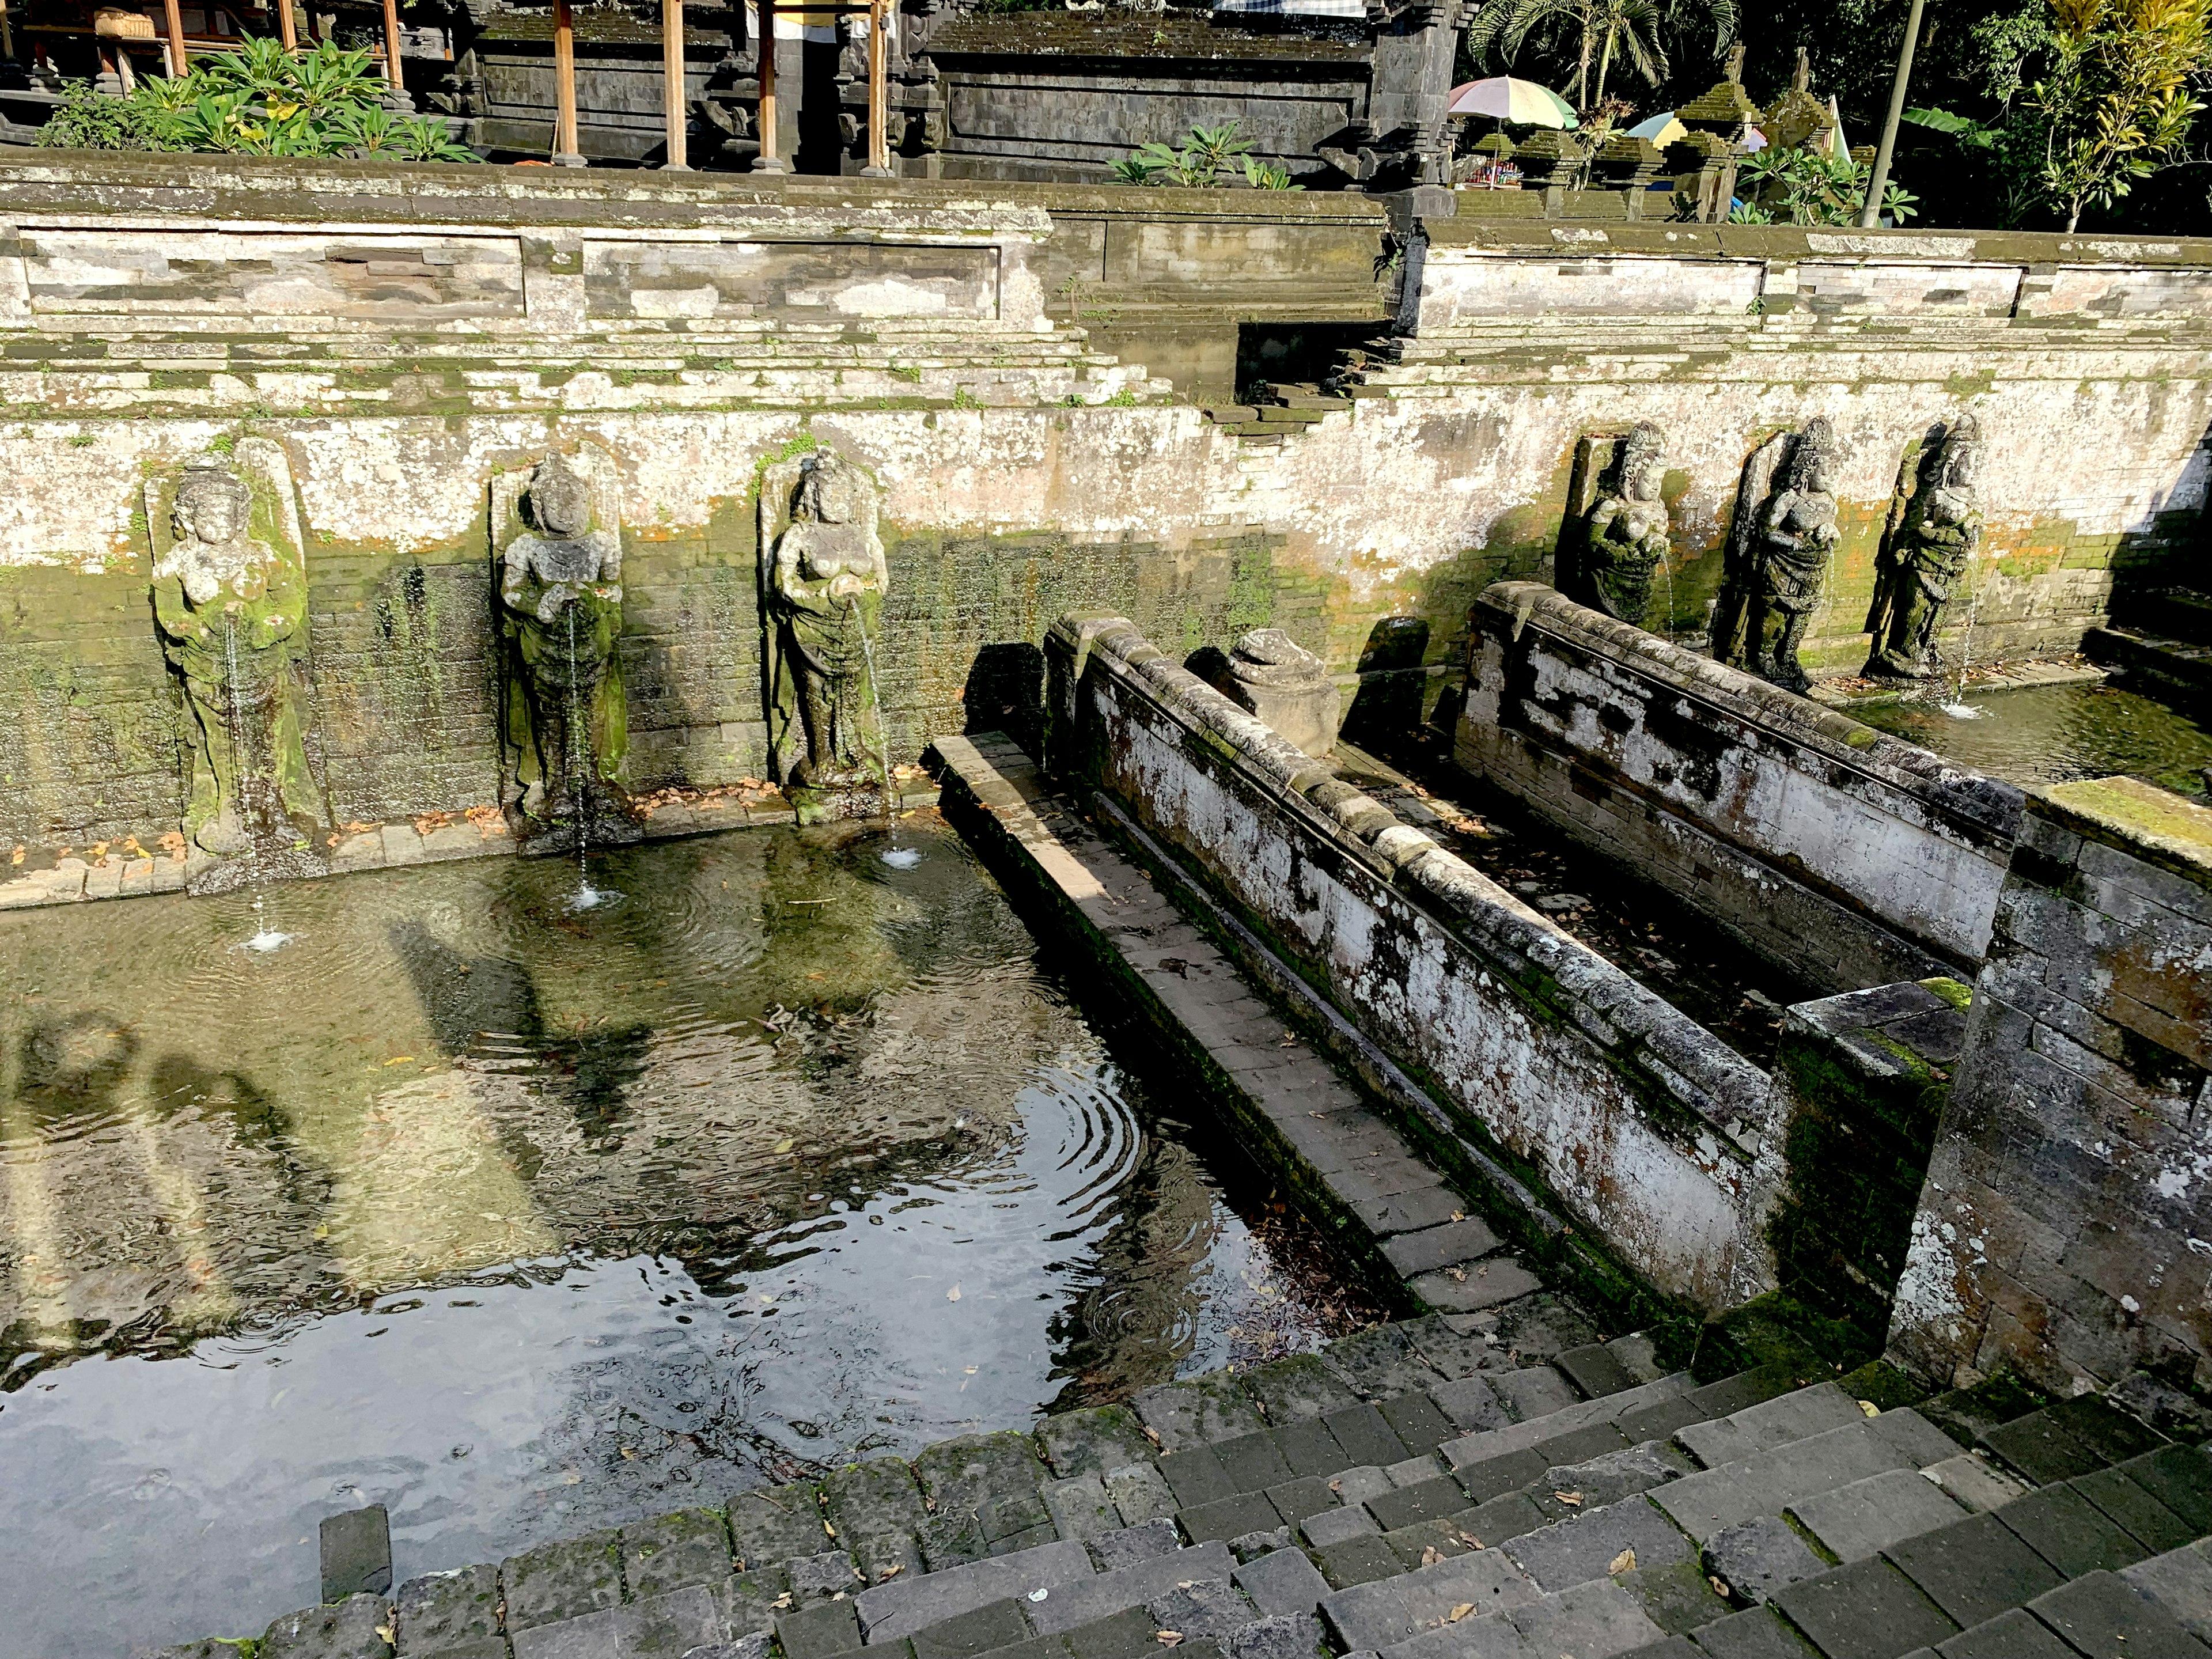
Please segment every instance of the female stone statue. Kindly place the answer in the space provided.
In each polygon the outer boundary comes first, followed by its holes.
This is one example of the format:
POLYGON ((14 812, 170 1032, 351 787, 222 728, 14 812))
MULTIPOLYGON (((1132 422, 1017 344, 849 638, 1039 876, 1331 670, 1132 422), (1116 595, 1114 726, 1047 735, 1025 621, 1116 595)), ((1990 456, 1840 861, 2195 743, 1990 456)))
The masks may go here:
POLYGON ((1971 413, 1954 420, 1922 471, 1918 483, 1881 555, 1876 594, 1866 624, 1875 644, 1863 672, 1871 678, 1925 679, 1939 667, 1933 641, 1944 606, 1982 540, 1984 521, 1975 486, 1981 448, 1978 422, 1971 413))
POLYGON ((305 582, 284 459, 270 441, 246 439, 240 447, 251 471, 272 485, 258 520, 256 488, 222 455, 206 456, 186 467, 163 514, 158 480, 148 485, 149 522, 157 527, 152 602, 167 656, 183 679, 191 723, 191 777, 183 832, 199 848, 220 857, 291 849, 312 836, 324 813, 304 753, 293 671, 304 646, 305 582))
POLYGON ((788 470, 775 469, 763 483, 763 545, 772 548, 763 575, 769 624, 771 726, 781 781, 802 790, 848 793, 881 788, 884 759, 871 653, 888 577, 884 550, 878 534, 874 488, 858 467, 834 451, 808 456, 799 468, 795 495, 789 494, 788 470), (779 495, 790 501, 790 525, 770 540, 771 514, 779 495), (802 744, 789 742, 794 715, 802 744))
POLYGON ((557 453, 537 466, 517 506, 527 527, 507 544, 501 556, 501 605, 514 665, 508 699, 512 807, 544 830, 559 829, 563 845, 578 831, 599 839, 635 834, 621 793, 610 779, 626 747, 626 709, 616 642, 622 629, 621 542, 618 529, 598 524, 592 483, 557 453))
POLYGON ((1649 606, 1653 571, 1669 552, 1669 514, 1661 493, 1665 465, 1663 433, 1655 425, 1639 422, 1620 442, 1613 489, 1601 497, 1588 516, 1581 566, 1581 600, 1621 621, 1640 625, 1649 606))
POLYGON ((1757 584, 1749 633, 1755 644, 1754 672, 1776 684, 1802 693, 1810 686, 1796 655, 1809 617, 1820 603, 1828 558, 1840 539, 1833 486, 1838 455, 1832 428, 1825 417, 1815 416, 1799 436, 1790 455, 1786 483, 1761 514, 1756 541, 1757 584))

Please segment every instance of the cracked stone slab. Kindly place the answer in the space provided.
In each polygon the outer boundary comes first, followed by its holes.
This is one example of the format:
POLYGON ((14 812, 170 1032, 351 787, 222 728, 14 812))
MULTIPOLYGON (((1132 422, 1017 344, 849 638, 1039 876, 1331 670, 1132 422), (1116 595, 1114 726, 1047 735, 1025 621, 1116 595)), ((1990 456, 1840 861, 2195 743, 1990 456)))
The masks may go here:
POLYGON ((1109 1571, 1174 1553, 1182 1543, 1172 1519, 1161 1517, 1097 1536, 1088 1540, 1103 1571, 1109 1571))
POLYGON ((500 1632, 498 1570, 495 1565, 483 1565, 419 1577, 401 1584, 394 1598, 397 1644, 409 1656, 425 1655, 495 1638, 500 1632))
POLYGON ((1827 1568, 1781 1516, 1761 1516, 1722 1529, 1705 1543, 1703 1562, 1708 1572, 1729 1586, 1731 1593, 1742 1601, 1764 1604, 1785 1585, 1817 1576, 1827 1568))
POLYGON ((1638 1567, 1658 1566, 1692 1558, 1691 1542, 1646 1498, 1640 1496, 1583 1514, 1571 1523, 1542 1528, 1508 1540, 1499 1547, 1520 1564, 1540 1589, 1551 1593, 1608 1575, 1624 1551, 1634 1551, 1638 1567))
POLYGON ((392 1650, 387 1635, 392 1617, 392 1602, 381 1595, 358 1594, 334 1605, 313 1607, 281 1616, 265 1629, 258 1651, 276 1659, 386 1659, 392 1650))
POLYGON ((500 1570, 505 1600, 507 1628, 511 1636, 532 1627, 617 1607, 622 1601, 619 1534, 612 1530, 603 1531, 548 1544, 506 1559, 500 1570))
POLYGON ((1322 1603, 1324 1615, 1346 1648, 1388 1648, 1444 1623, 1459 1607, 1470 1610, 1461 1618, 1496 1612, 1535 1598, 1540 1590, 1501 1551, 1491 1550, 1456 1557, 1412 1571, 1334 1592, 1322 1603))
POLYGON ((1040 1587, 1054 1595, 1094 1576, 1090 1557, 1082 1542, 1067 1540, 908 1579, 898 1579, 865 1590, 854 1600, 870 1644, 889 1642, 994 1601, 1028 1595, 1040 1587))
POLYGON ((519 1632, 514 1638, 515 1659, 677 1659, 697 1647, 728 1638, 713 1593, 702 1586, 695 1586, 519 1632))
POLYGON ((1222 1638, 1220 1647, 1229 1659, 1316 1659, 1322 1632, 1319 1621, 1310 1614, 1271 1614, 1249 1622, 1222 1638))
POLYGON ((1163 1385, 1139 1392, 1133 1402, 1144 1424, 1159 1436, 1162 1445, 1170 1450, 1180 1450, 1264 1431, 1267 1425, 1255 1406, 1227 1375, 1215 1374, 1184 1382, 1163 1385))
POLYGON ((1148 1460, 1155 1452, 1136 1413, 1126 1407, 1115 1405, 1054 1414, 1044 1418, 1036 1427, 1036 1437, 1054 1473, 1064 1478, 1084 1474, 1104 1475, 1107 1470, 1148 1460))
POLYGON ((1254 1607, 1226 1577, 1184 1580, 1147 1601, 1148 1613, 1161 1629, 1179 1632, 1186 1640, 1218 1640, 1255 1619, 1254 1607))
POLYGON ((1893 1470, 1803 1498, 1790 1506, 1790 1512, 1838 1561, 1850 1562, 1878 1553, 1893 1543, 1962 1519, 1962 1510, 1941 1487, 1915 1471, 1893 1470))

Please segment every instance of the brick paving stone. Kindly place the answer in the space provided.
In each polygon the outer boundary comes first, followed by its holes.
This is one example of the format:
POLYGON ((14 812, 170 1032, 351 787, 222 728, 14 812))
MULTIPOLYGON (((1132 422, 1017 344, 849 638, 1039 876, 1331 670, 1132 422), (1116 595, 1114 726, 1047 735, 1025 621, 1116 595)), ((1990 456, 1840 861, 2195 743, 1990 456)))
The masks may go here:
POLYGON ((1368 1498, 1398 1489, 1384 1470, 1370 1465, 1363 1465, 1345 1469, 1331 1479, 1328 1483, 1341 1504, 1350 1504, 1364 1503, 1368 1498))
POLYGON ((2045 1409, 2043 1416, 2108 1463, 2118 1463, 2154 1450, 2166 1443, 2168 1437, 2111 1403, 2101 1395, 2090 1392, 2058 1401, 2045 1409))
POLYGON ((392 1602, 382 1595, 358 1594, 334 1605, 315 1607, 281 1616, 266 1627, 258 1650, 276 1659, 385 1659, 392 1650, 383 1632, 391 1626, 392 1602))
POLYGON ((1469 1218, 1415 1231, 1403 1232, 1383 1241, 1381 1252, 1402 1278, 1467 1262, 1488 1255, 1500 1247, 1500 1241, 1492 1231, 1479 1219, 1469 1218))
POLYGON ((2029 1603, 2029 1610, 2087 1659, 2205 1659, 2206 1650, 2172 1616, 2117 1575, 2101 1571, 2071 1581, 2029 1603))
POLYGON ((835 1656, 859 1650, 863 1643, 855 1601, 849 1597, 778 1612, 774 1624, 778 1640, 787 1659, 831 1659, 835 1656))
POLYGON ((1316 1549, 1324 1549, 1356 1537, 1377 1535, 1382 1529, 1364 1505, 1352 1505, 1322 1512, 1301 1522, 1298 1528, 1309 1544, 1316 1549))
POLYGON ((1279 1433, 1289 1425, 1318 1419, 1328 1412, 1358 1403, 1358 1396, 1315 1355, 1304 1354, 1269 1362, 1248 1370, 1241 1379, 1248 1394, 1257 1401, 1279 1433))
POLYGON ((1427 1392, 1411 1392, 1377 1401, 1377 1410, 1401 1443, 1415 1453, 1427 1453, 1461 1432, 1427 1392))
POLYGON ((1238 1489, 1234 1480, 1223 1468, 1211 1447, 1198 1445, 1162 1457, 1157 1466, 1161 1477, 1175 1496, 1179 1507, 1190 1508, 1237 1496, 1238 1489))
POLYGON ((1014 1431, 961 1437, 927 1447, 915 1459, 914 1470, 934 1506, 921 1540, 924 1556, 933 1569, 945 1563, 970 1560, 1026 1547, 1040 1530, 1049 1539, 1051 1521, 1039 1490, 1048 1475, 1028 1437, 1014 1431))
POLYGON ((1629 1449, 1631 1443, 1615 1424, 1601 1419, 1538 1442, 1531 1449, 1546 1459, 1546 1468, 1577 1465, 1629 1449))
POLYGON ((2165 1553, 2126 1569, 2119 1576, 2139 1593, 2148 1596, 2200 1640, 2212 1641, 2212 1540, 2165 1553))
POLYGON ((783 1565, 794 1599, 801 1604, 856 1593, 864 1587, 853 1557, 848 1552, 832 1548, 805 1557, 795 1558, 783 1565))
POLYGON ((1534 1447, 1491 1458, 1455 1470, 1455 1474, 1474 1503, 1480 1505, 1540 1480, 1546 1469, 1552 1466, 1551 1460, 1534 1447))
POLYGON ((1648 1332, 1637 1332, 1609 1340, 1604 1346, 1629 1376, 1632 1383, 1641 1384, 1659 1381, 1666 1375, 1665 1367, 1660 1363, 1654 1338, 1648 1332))
POLYGON ((1158 1435, 1164 1449, 1179 1450, 1264 1430, 1267 1426, 1256 1407, 1226 1374, 1215 1374, 1184 1382, 1164 1385, 1139 1392, 1132 1402, 1145 1425, 1158 1435))
MULTIPOLYGON (((1066 1636, 1056 1634, 1051 1636, 1034 1637, 991 1650, 988 1659, 1073 1659, 1066 1636)), ((760 1659, 769 1659, 764 1654, 760 1659)))
POLYGON ((1216 1442, 1209 1449, 1237 1492, 1261 1492, 1293 1479, 1294 1473, 1273 1439, 1265 1431, 1216 1442))
POLYGON ((2111 1461, 2073 1436, 2046 1411, 2039 1411, 1985 1430, 1979 1442, 2002 1462, 2037 1486, 2046 1486, 2105 1467, 2111 1461))
POLYGON ((1512 1255, 1500 1255, 1462 1268, 1449 1268, 1417 1276, 1408 1282, 1408 1290, 1424 1304, 1443 1312, 1470 1312, 1495 1307, 1543 1288, 1542 1281, 1512 1255))
POLYGON ((1179 1511, 1177 1519, 1186 1534, 1194 1542, 1231 1540, 1249 1532, 1271 1530, 1281 1522, 1264 1492, 1242 1493, 1179 1511))
POLYGON ((738 1572, 724 1580, 716 1589, 717 1599, 732 1638, 773 1632, 775 1614, 782 1609, 776 1605, 787 1595, 788 1583, 781 1567, 738 1572))
POLYGON ((1381 1534, 1385 1544, 1408 1570, 1433 1563, 1436 1559, 1472 1553, 1476 1547, 1473 1538, 1462 1535, 1456 1525, 1449 1520, 1435 1520, 1394 1528, 1381 1534))
POLYGON ((1442 1623, 1458 1607, 1468 1607, 1476 1617, 1534 1600, 1539 1591, 1500 1551, 1485 1551, 1462 1556, 1387 1579, 1336 1591, 1322 1601, 1323 1616, 1347 1649, 1383 1649, 1442 1623))
POLYGON ((1621 1659, 1702 1659, 1702 1651, 1683 1636, 1673 1635, 1631 1650, 1621 1659))
POLYGON ((2079 1659, 2063 1640, 2027 1611, 2015 1609, 1948 1638, 1932 1649, 1919 1651, 1936 1655, 1938 1659, 2079 1659))
POLYGON ((1686 1397, 1710 1418, 1723 1417, 1794 1390, 1799 1385, 1790 1366, 1773 1363, 1692 1389, 1686 1397))
POLYGON ((1290 1547, 1273 1552, 1239 1566, 1232 1576, 1233 1581, 1266 1615, 1311 1614, 1330 1589, 1319 1571, 1302 1552, 1290 1547))
POLYGON ((1032 1633, 1015 1600, 1005 1599, 988 1603, 912 1633, 914 1659, 970 1659, 997 1649, 1012 1646, 1032 1639, 1032 1633))
POLYGON ((1452 1321, 1439 1316, 1407 1322, 1406 1328, 1418 1353, 1446 1380, 1462 1378, 1482 1371, 1505 1368, 1504 1351, 1495 1344, 1488 1329, 1458 1330, 1452 1321))
POLYGON ((1966 1452, 1927 1467, 1919 1473, 1954 1499, 1971 1510, 1993 1510, 2024 1494, 2028 1489, 2025 1485, 1984 1457, 1966 1452))
POLYGON ((1942 1489, 1915 1471, 1892 1470, 1796 1501, 1790 1511, 1838 1561, 1849 1562, 1875 1555, 1894 1541, 1960 1520, 1962 1509, 1942 1489))
POLYGON ((1617 1420, 1625 1435, 1634 1443, 1669 1437, 1686 1426, 1706 1419, 1703 1413, 1686 1395, 1652 1402, 1622 1414, 1617 1420))
POLYGON ((556 1541, 507 1559, 501 1567, 507 1629, 511 1635, 532 1627, 619 1606, 622 1597, 619 1534, 605 1530, 574 1539, 556 1541))
POLYGON ((1285 1482, 1268 1489, 1265 1495, 1285 1523, 1295 1524, 1338 1506, 1339 1499, 1328 1480, 1316 1476, 1285 1482))
POLYGON ((2179 1548, 2192 1541, 2197 1534, 2188 1523, 2115 1467, 2073 1480, 2068 1484, 2155 1554, 2179 1548))
POLYGON ((1094 1576, 1090 1557, 1083 1544, 1071 1539, 908 1579, 900 1578, 868 1589, 854 1599, 871 1644, 890 1641, 996 1601, 1023 1597, 1042 1587, 1053 1597, 1094 1576))
POLYGON ((1341 1589, 1398 1576, 1405 1571, 1405 1565, 1384 1541, 1379 1534, 1350 1538, 1313 1551, 1316 1564, 1329 1583, 1341 1589))
POLYGON ((1480 1432, 1501 1428, 1514 1420, 1486 1377, 1478 1374, 1439 1383, 1431 1392, 1431 1397, 1462 1433, 1480 1432))
POLYGON ((1577 1463, 1550 1466, 1540 1479, 1538 1502, 1555 1519, 1569 1518, 1575 1511, 1618 1502, 1648 1491, 1692 1472, 1694 1466, 1686 1453, 1661 1441, 1610 1452, 1577 1463), (1555 1494, 1571 1492, 1577 1496, 1579 1503, 1564 1505, 1555 1494))
POLYGON ((696 1507, 622 1528, 623 1571, 629 1596, 643 1599, 690 1584, 718 1583, 730 1576, 733 1566, 721 1514, 696 1507))
POLYGON ((2170 1445, 2118 1464, 2119 1470, 2179 1516, 2199 1535, 2212 1534, 2212 1455, 2201 1447, 2170 1445))
POLYGON ((1421 1356, 1403 1324, 1381 1324, 1332 1342, 1322 1350, 1323 1364, 1364 1398, 1371 1399, 1425 1389, 1443 1379, 1421 1356))
POLYGON ((1510 1492, 1459 1512, 1450 1519, 1457 1529, 1492 1547, 1549 1523, 1547 1516, 1524 1492, 1510 1492))
POLYGON ((1106 1573, 1054 1587, 1047 1601, 1028 1605, 1028 1615, 1040 1635, 1068 1631, 1133 1607, 1139 1607, 1183 1581, 1210 1577, 1227 1579, 1237 1564, 1224 1543, 1211 1541, 1106 1573))
POLYGON ((1102 1571, 1109 1571, 1173 1553, 1182 1545, 1180 1534, 1172 1518, 1161 1517, 1095 1537, 1087 1541, 1102 1571))
POLYGON ((1219 1644, 1227 1659, 1316 1659, 1322 1638, 1322 1626, 1309 1613, 1265 1615, 1229 1633, 1219 1644))
POLYGON ((1505 1615, 1539 1655, 1573 1655, 1575 1659, 1602 1659, 1663 1638, 1664 1632, 1653 1622, 1636 1599, 1611 1579, 1598 1579, 1508 1610, 1505 1615))
POLYGON ((1446 1466, 1432 1454, 1407 1459, 1386 1467, 1382 1472, 1394 1491, 1423 1484, 1446 1474, 1446 1466))
POLYGON ((2150 1552, 2068 1485, 2038 1489, 1991 1513, 2065 1577, 2076 1577, 2098 1571, 2117 1571, 2146 1559, 2150 1552))
POLYGON ((1269 1437, 1296 1478, 1331 1476, 1347 1465, 1347 1455, 1318 1416, 1299 1419, 1268 1431, 1269 1437))
POLYGON ((1656 1490, 1651 1497, 1692 1536, 1702 1541, 1721 1528, 1761 1514, 1776 1513, 1807 1498, 1900 1466, 1908 1461, 1888 1440, 1875 1433, 1875 1422, 1864 1421, 1684 1478, 1656 1490))
POLYGON ((1146 1610, 1140 1604, 1123 1610, 1113 1615, 1072 1628, 1064 1635, 1074 1659, 1139 1659, 1161 1652, 1155 1626, 1146 1610))
POLYGON ((1782 1589, 1771 1601, 1829 1659, 1894 1659, 1914 1648, 1934 1645, 1955 1632, 1958 1627, 1915 1585, 1885 1559, 1875 1556, 1782 1589))
POLYGON ((1490 1379, 1492 1389, 1516 1423, 1540 1419, 1575 1404, 1577 1396, 1565 1378, 1547 1366, 1530 1366, 1494 1373, 1490 1379))
POLYGON ((726 1508, 734 1553, 743 1567, 754 1568, 774 1565, 789 1559, 818 1553, 824 1540, 819 1508, 811 1486, 794 1484, 732 1497, 726 1508))
POLYGON ((383 1504, 371 1504, 328 1516, 320 1522, 319 1540, 323 1601, 326 1604, 337 1603, 356 1594, 387 1595, 392 1588, 392 1565, 388 1516, 383 1504))
POLYGON ((1527 1640, 1505 1616, 1499 1614, 1485 1617, 1468 1617, 1429 1630, 1382 1650, 1380 1659, 1540 1659, 1527 1640))
POLYGON ((1125 1527, 1133 1527, 1172 1516, 1177 1505, 1173 1492, 1156 1465, 1148 1462, 1108 1470, 1103 1479, 1106 1492, 1125 1527))
POLYGON ((1464 1213, 1468 1206, 1463 1199, 1432 1181, 1398 1194, 1355 1201, 1352 1206, 1354 1215, 1370 1234, 1379 1238, 1448 1223, 1455 1212, 1464 1213))
POLYGON ((2060 1575, 1991 1515, 1983 1513, 1899 1541, 1887 1547, 1885 1554, 1960 1627, 1968 1628, 2032 1601, 2059 1583, 2060 1575))
POLYGON ((1833 1385, 1826 1383, 1792 1393, 1680 1430, 1675 1437, 1709 1469, 1741 1461, 1756 1454, 1810 1438, 1826 1431, 1865 1420, 1858 1405, 1833 1385))
POLYGON ((1552 1362, 1588 1397, 1595 1398, 1623 1392, 1637 1384, 1638 1380, 1603 1344, 1589 1344, 1564 1351, 1552 1362))
POLYGON ((1347 1455, 1348 1466, 1371 1465, 1379 1468, 1402 1462, 1409 1451, 1390 1430, 1386 1420, 1372 1404, 1363 1404, 1331 1412, 1322 1420, 1347 1455))
POLYGON ((394 1597, 396 1644, 404 1656, 426 1656, 496 1637, 500 1631, 498 1569, 486 1564, 419 1577, 401 1584, 394 1597))
POLYGON ((1734 1596, 1754 1603, 1765 1603, 1784 1586, 1819 1575, 1828 1565, 1818 1558, 1782 1517, 1769 1516, 1740 1522, 1716 1533, 1704 1546, 1703 1564, 1709 1573, 1728 1585, 1734 1596))
MULTIPOLYGON (((691 1586, 625 1605, 517 1632, 514 1638, 514 1659, 678 1659, 700 1645, 722 1641, 728 1636, 713 1593, 702 1586, 691 1586)), ((830 1649, 794 1650, 787 1645, 787 1659, 826 1659, 830 1649)))
POLYGON ((1147 1610, 1160 1628, 1177 1632, 1187 1640, 1218 1640, 1255 1617, 1253 1607, 1228 1579, 1201 1578, 1182 1581, 1148 1601, 1147 1610))
POLYGON ((1694 1551, 1680 1532, 1644 1498, 1639 1497, 1583 1514, 1572 1522, 1543 1527, 1504 1541, 1502 1547, 1547 1592, 1608 1575, 1612 1564, 1626 1550, 1634 1550, 1638 1567, 1656 1566, 1692 1558, 1694 1551))
POLYGON ((1911 1407, 1884 1410, 1865 1425, 1877 1438, 1886 1442, 1917 1470, 1948 1459, 1956 1454, 1956 1444, 1941 1430, 1911 1407))
POLYGON ((1065 1539, 1095 1540, 1106 1534, 1122 1530, 1121 1520, 1107 1495, 1103 1478, 1094 1474, 1048 1482, 1041 1491, 1059 1534, 1065 1539))
POLYGON ((1368 1498, 1365 1506, 1385 1531, 1424 1522, 1443 1519, 1468 1508, 1466 1492, 1456 1480, 1448 1476, 1438 1477, 1368 1498))
POLYGON ((1149 1459, 1155 1453, 1135 1413, 1122 1406, 1107 1406, 1046 1416, 1037 1426, 1036 1437, 1054 1473, 1063 1478, 1085 1474, 1103 1475, 1108 1469, 1149 1459))
POLYGON ((1690 1640, 1700 1652, 1714 1659, 1817 1659, 1814 1650, 1769 1607, 1761 1607, 1717 1620, 1691 1632, 1690 1640))
POLYGON ((1713 1590, 1699 1563, 1692 1560, 1648 1566, 1643 1565, 1611 1577, 1638 1600, 1653 1622, 1670 1635, 1680 1636, 1731 1614, 1731 1606, 1713 1590))

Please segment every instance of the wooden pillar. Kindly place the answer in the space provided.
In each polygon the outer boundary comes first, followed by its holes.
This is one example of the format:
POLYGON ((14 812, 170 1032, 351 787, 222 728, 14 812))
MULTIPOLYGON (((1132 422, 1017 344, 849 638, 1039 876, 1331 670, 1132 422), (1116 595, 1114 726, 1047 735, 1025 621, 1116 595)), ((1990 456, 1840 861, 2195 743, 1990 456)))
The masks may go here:
POLYGON ((404 90, 404 76, 401 64, 401 31, 398 9, 398 0, 383 0, 385 47, 387 83, 396 90, 404 90))
POLYGON ((554 0, 554 61, 556 102, 556 115, 552 162, 557 166, 581 167, 587 164, 580 149, 575 84, 573 19, 569 0, 554 0))
POLYGON ((890 177, 888 132, 888 0, 870 0, 868 71, 868 161, 862 170, 862 177, 890 177))
POLYGON ((167 47, 169 75, 179 77, 185 73, 187 61, 179 0, 166 0, 165 13, 167 36, 167 47))
POLYGON ((756 0, 758 25, 758 70, 759 100, 757 115, 759 152, 752 164, 752 170, 767 173, 782 173, 787 169, 776 153, 776 80, 774 0, 756 0))
POLYGON ((665 148, 665 170, 689 170, 687 147, 688 106, 685 82, 684 0, 663 0, 665 148))
POLYGON ((298 42, 292 0, 275 0, 281 43, 287 53, 297 51, 298 42))

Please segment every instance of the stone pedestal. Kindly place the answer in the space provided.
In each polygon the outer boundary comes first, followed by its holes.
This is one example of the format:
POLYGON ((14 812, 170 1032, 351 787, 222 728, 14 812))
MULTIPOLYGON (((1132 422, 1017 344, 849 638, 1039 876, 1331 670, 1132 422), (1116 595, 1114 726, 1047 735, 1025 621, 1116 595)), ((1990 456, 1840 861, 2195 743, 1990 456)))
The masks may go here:
POLYGON ((1280 629, 1249 631, 1237 641, 1216 687, 1310 757, 1326 756, 1337 739, 1341 697, 1322 659, 1301 647, 1280 629))

